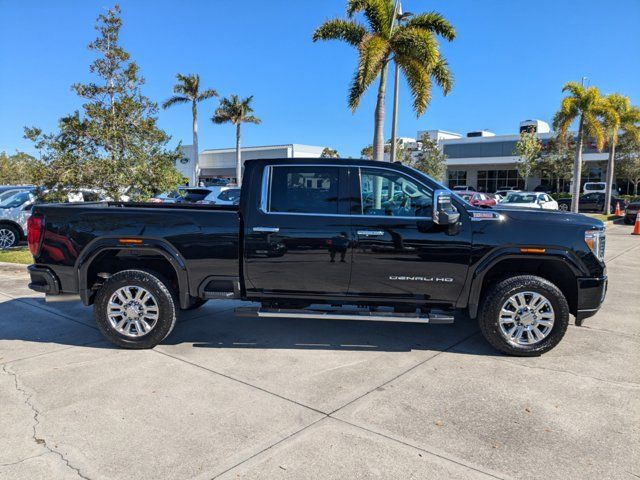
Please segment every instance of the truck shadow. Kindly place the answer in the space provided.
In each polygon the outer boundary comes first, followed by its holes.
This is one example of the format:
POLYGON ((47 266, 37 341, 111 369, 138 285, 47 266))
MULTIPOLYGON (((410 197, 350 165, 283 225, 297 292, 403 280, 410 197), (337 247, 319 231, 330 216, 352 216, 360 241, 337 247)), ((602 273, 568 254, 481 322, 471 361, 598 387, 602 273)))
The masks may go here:
MULTIPOLYGON (((461 314, 456 315, 456 323, 445 325, 430 325, 409 323, 282 318, 256 318, 235 316, 232 308, 222 309, 220 304, 213 304, 192 312, 183 312, 172 333, 160 344, 169 348, 220 349, 266 349, 407 352, 415 350, 445 351, 454 347, 465 354, 486 355, 497 355, 485 342, 464 342, 463 348, 456 346, 479 332, 476 322, 461 314)), ((60 306, 51 307, 35 298, 25 299, 12 299, 0 303, 0 341, 10 349, 17 347, 13 342, 25 342, 24 349, 29 349, 28 343, 51 344, 111 349, 119 348, 106 341, 94 325, 91 309, 72 307, 64 317, 60 306)))

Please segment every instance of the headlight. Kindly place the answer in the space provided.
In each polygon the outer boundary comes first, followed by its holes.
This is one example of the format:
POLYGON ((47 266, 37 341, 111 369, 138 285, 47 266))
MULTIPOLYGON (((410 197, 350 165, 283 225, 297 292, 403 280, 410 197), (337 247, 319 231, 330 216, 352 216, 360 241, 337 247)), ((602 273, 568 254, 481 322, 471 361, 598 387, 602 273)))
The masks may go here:
POLYGON ((586 230, 585 233, 585 242, 589 247, 596 257, 600 260, 604 259, 605 243, 605 234, 603 230, 586 230))

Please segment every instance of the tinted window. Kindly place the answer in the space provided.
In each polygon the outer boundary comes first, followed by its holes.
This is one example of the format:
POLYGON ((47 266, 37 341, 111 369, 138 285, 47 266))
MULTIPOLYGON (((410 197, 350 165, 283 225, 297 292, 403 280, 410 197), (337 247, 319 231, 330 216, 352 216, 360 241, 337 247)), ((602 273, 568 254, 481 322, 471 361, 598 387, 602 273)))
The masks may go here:
POLYGON ((418 217, 430 217, 432 208, 432 195, 430 191, 410 178, 392 171, 362 168, 360 176, 361 182, 361 212, 356 212, 364 215, 418 217))
POLYGON ((301 166, 272 167, 271 176, 269 211, 274 212, 303 213, 330 214, 338 214, 339 167, 301 166))
POLYGON ((31 199, 31 194, 28 192, 22 192, 13 195, 3 200, 0 204, 0 208, 14 208, 19 206, 31 199))
POLYGON ((229 190, 222 191, 218 197, 218 199, 226 201, 233 201, 239 198, 241 190, 239 189, 229 189, 229 190))
POLYGON ((184 198, 183 196, 185 202, 196 202, 201 201, 211 193, 211 190, 205 189, 188 189, 185 193, 184 198))

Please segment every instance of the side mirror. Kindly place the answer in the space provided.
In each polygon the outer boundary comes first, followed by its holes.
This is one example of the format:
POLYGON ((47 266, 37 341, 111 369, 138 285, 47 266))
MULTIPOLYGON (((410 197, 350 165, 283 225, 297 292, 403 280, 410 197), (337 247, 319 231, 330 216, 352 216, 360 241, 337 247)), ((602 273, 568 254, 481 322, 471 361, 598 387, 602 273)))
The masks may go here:
POLYGON ((433 207, 433 213, 432 218, 434 223, 438 225, 455 225, 459 220, 460 214, 453 205, 451 201, 451 194, 448 190, 439 189, 434 192, 433 207))

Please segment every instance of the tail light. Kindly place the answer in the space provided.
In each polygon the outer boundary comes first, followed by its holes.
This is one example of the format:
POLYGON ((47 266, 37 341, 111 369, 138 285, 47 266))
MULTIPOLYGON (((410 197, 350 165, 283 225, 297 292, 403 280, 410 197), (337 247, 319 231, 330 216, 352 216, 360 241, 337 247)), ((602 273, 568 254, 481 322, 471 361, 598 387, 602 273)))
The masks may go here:
POLYGON ((27 226, 27 231, 28 229, 27 238, 28 248, 33 256, 36 257, 39 253, 42 237, 44 232, 43 225, 43 217, 35 215, 33 215, 28 219, 27 226))

